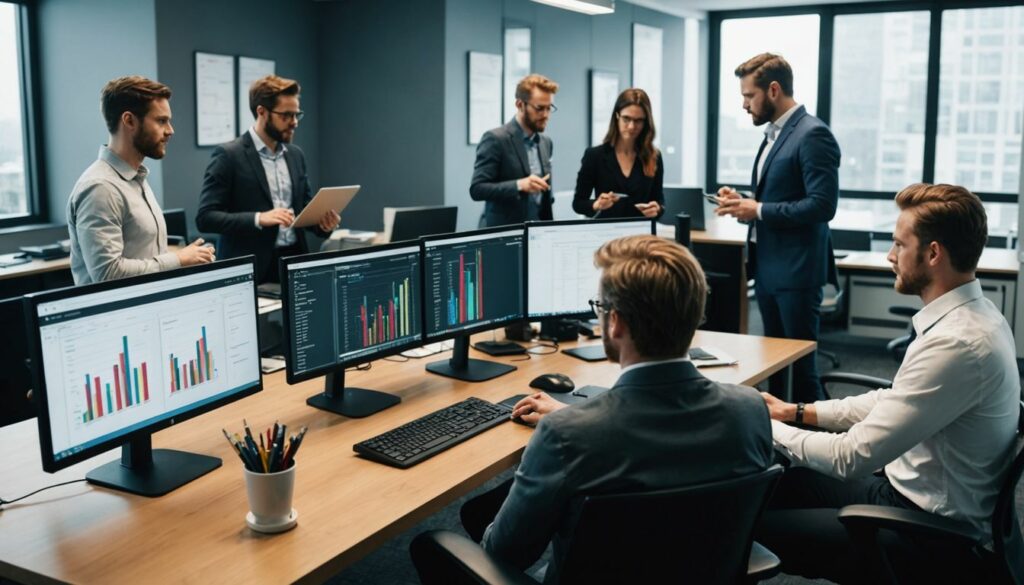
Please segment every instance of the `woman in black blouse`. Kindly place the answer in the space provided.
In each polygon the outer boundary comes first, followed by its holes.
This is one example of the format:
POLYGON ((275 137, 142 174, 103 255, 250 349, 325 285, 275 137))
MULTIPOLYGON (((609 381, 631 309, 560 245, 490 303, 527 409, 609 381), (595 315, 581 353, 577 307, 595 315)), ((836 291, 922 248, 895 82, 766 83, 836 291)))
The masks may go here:
POLYGON ((664 197, 662 188, 664 171, 661 155, 653 145, 655 129, 649 97, 642 89, 632 88, 622 92, 617 99, 603 145, 588 148, 584 153, 577 179, 573 207, 577 213, 593 217, 659 217, 663 211, 664 197))

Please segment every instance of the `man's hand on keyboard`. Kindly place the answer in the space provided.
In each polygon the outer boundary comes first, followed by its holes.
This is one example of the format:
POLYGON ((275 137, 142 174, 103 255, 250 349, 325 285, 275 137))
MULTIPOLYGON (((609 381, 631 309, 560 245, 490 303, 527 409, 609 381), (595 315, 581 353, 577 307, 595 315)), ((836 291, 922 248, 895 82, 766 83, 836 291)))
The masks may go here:
POLYGON ((538 392, 523 399, 514 406, 512 414, 512 418, 521 418, 523 422, 532 425, 536 425, 546 414, 565 407, 568 405, 554 399, 544 392, 538 392))

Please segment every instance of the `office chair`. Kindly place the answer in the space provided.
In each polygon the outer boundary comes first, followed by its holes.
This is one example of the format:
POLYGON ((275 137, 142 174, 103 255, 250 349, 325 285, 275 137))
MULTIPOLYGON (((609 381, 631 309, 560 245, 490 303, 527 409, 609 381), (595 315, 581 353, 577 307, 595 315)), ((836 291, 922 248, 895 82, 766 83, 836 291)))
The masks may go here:
MULTIPOLYGON (((886 348, 898 363, 902 363, 909 345, 916 337, 916 332, 912 320, 908 322, 906 333, 889 341, 886 348)), ((889 313, 893 315, 910 319, 920 310, 911 307, 901 306, 889 306, 889 313)))
MULTIPOLYGON (((767 549, 753 541, 753 530, 783 470, 778 464, 767 470, 740 478, 675 489, 629 494, 586 496, 577 501, 579 512, 568 541, 560 583, 755 583, 779 574, 780 560, 767 549)), ((450 531, 428 531, 417 536, 409 547, 413 561, 423 585, 458 584, 537 584, 534 580, 515 568, 489 557, 482 547, 468 538, 450 531)))
MULTIPOLYGON (((820 316, 822 321, 830 321, 839 317, 843 313, 844 307, 844 290, 837 285, 827 284, 823 288, 823 296, 820 305, 820 316)), ((823 348, 819 339, 817 351, 817 354, 828 359, 832 364, 832 368, 840 368, 840 360, 836 352, 823 348)))
POLYGON ((880 506, 860 505, 843 507, 839 513, 839 519, 844 525, 862 556, 877 576, 876 582, 896 584, 918 582, 919 562, 917 567, 899 563, 898 541, 888 537, 887 533, 913 538, 924 538, 955 550, 974 561, 973 566, 963 568, 972 572, 967 576, 972 582, 1019 585, 1024 584, 1024 545, 1015 509, 1015 491, 1024 470, 1024 401, 1019 406, 1020 413, 1013 460, 1007 472, 998 495, 992 518, 992 550, 986 549, 966 523, 927 512, 880 506))

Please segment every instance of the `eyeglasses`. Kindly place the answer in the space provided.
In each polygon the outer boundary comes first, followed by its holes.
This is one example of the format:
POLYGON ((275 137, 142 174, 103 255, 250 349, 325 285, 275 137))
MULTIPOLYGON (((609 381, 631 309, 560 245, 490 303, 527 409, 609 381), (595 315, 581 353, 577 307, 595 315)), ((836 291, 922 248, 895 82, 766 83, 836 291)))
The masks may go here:
POLYGON ((526 105, 531 107, 538 113, 554 113, 558 111, 558 108, 553 104, 548 105, 544 106, 538 106, 530 103, 526 103, 526 105))
POLYGON ((590 306, 596 317, 600 318, 602 313, 608 313, 611 309, 610 307, 606 307, 604 303, 598 299, 590 299, 588 302, 590 306))
POLYGON ((304 111, 299 111, 295 112, 295 111, 282 112, 270 110, 270 112, 276 114, 289 121, 293 119, 297 121, 301 120, 304 116, 304 111))
POLYGON ((618 114, 616 114, 617 118, 626 126, 633 126, 642 127, 646 122, 646 118, 635 118, 618 114))

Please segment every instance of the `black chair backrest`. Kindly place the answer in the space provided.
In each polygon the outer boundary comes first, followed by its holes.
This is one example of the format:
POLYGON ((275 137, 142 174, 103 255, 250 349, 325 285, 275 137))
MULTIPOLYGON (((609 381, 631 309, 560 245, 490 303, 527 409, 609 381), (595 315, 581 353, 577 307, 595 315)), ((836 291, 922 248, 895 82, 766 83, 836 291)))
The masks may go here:
POLYGON ((422 236, 451 233, 455 232, 457 227, 457 216, 458 208, 454 206, 437 206, 433 207, 418 207, 396 210, 392 227, 391 242, 414 240, 422 236))
POLYGON ((690 227, 694 230, 706 230, 704 190, 702 188, 676 187, 664 186, 663 191, 665 202, 665 209, 663 215, 657 220, 662 224, 675 226, 676 216, 683 211, 690 216, 690 227))
POLYGON ((753 530, 783 470, 778 464, 764 471, 741 478, 675 489, 633 494, 592 496, 583 498, 578 517, 569 539, 567 552, 562 568, 560 583, 742 583, 745 577, 753 538, 753 530))
POLYGON ((999 493, 992 521, 994 551, 1015 583, 1024 583, 1024 543, 1015 509, 1015 495, 1016 487, 1024 471, 1024 400, 1019 406, 1020 414, 1015 445, 1015 455, 999 493))
POLYGON ((6 338, 3 351, 0 351, 0 426, 4 426, 28 419, 36 416, 36 406, 26 395, 31 387, 31 373, 26 362, 29 358, 28 337, 25 331, 25 321, 21 297, 0 300, 0 330, 6 338))

